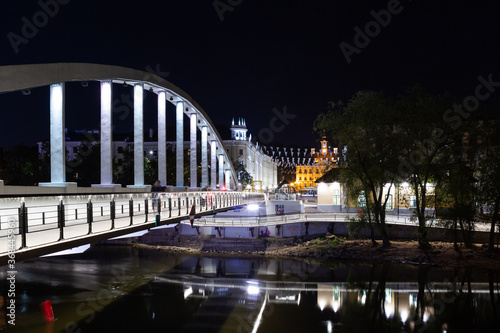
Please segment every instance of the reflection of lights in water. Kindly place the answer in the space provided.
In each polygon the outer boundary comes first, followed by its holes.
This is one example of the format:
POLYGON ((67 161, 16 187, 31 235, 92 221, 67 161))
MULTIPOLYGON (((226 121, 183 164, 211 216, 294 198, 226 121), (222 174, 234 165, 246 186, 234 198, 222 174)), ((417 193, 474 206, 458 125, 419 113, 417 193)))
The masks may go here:
POLYGON ((193 293, 193 291, 192 287, 190 287, 184 290, 184 299, 188 299, 186 298, 193 293))
POLYGON ((324 301, 318 301, 318 304, 322 312, 325 307, 326 306, 326 302, 324 301))
POLYGON ((333 326, 331 321, 327 321, 326 326, 327 324, 327 333, 332 333, 333 331, 333 326))
POLYGON ((407 320, 408 316, 408 312, 406 311, 402 311, 401 314, 401 319, 404 324, 407 320))
POLYGON ((253 295, 255 295, 259 294, 260 290, 258 286, 251 285, 247 287, 247 290, 248 294, 253 295))
POLYGON ((301 293, 299 293, 298 296, 297 305, 300 305, 301 295, 301 293))
POLYGON ((265 298, 263 304, 262 303, 261 309, 254 323, 254 324, 253 328, 252 333, 256 333, 257 332, 261 322, 263 313, 265 307, 267 302, 267 298, 265 298))
POLYGON ((429 315, 426 313, 424 313, 423 320, 425 322, 427 322, 429 318, 429 315))

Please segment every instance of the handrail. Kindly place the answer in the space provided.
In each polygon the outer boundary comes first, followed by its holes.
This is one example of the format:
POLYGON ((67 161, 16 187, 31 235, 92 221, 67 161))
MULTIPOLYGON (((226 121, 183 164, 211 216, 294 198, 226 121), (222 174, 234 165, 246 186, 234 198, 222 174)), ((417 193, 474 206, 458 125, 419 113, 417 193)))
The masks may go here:
POLYGON ((258 200, 264 200, 264 195, 240 192, 210 192, 156 192, 98 193, 28 196, 5 196, 0 198, 0 254, 8 252, 8 241, 14 234, 16 251, 30 247, 55 243, 64 240, 87 236, 148 223, 156 225, 156 221, 166 221, 172 218, 188 218, 192 204, 195 203, 195 213, 199 214, 244 204, 258 200), (56 238, 54 231, 58 231, 56 238))

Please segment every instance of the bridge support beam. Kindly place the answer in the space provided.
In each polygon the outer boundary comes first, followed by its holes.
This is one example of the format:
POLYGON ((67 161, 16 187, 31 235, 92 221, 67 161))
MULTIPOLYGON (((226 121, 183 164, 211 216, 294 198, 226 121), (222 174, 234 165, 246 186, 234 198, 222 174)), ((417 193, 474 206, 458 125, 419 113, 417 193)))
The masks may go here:
POLYGON ((64 104, 65 86, 63 82, 50 85, 50 157, 51 179, 51 183, 39 183, 39 186, 54 187, 60 186, 65 187, 67 186, 65 175, 65 120, 65 102, 64 104))
POLYGON ((135 84, 134 87, 134 186, 144 186, 144 154, 143 115, 143 84, 135 84))
POLYGON ((218 164, 219 172, 219 188, 221 191, 224 185, 224 163, 223 156, 221 153, 219 156, 219 166, 218 164))
POLYGON ((190 188, 197 188, 197 116, 194 111, 190 116, 190 188))
POLYGON ((112 143, 112 82, 109 80, 101 82, 101 132, 100 136, 101 150, 101 185, 110 185, 113 183, 112 174, 112 157, 113 159, 112 143))
POLYGON ((158 94, 158 178, 163 186, 167 186, 167 172, 166 149, 166 92, 161 90, 158 94))
POLYGON ((207 157, 208 151, 207 147, 208 141, 207 143, 208 137, 208 130, 207 126, 203 126, 201 130, 201 187, 204 188, 208 186, 208 155, 207 157))
POLYGON ((184 186, 184 173, 183 175, 184 167, 184 157, 183 153, 184 147, 183 128, 184 106, 183 102, 177 102, 176 109, 176 186, 180 187, 184 186))
POLYGON ((65 89, 64 81, 63 83, 52 84, 50 87, 50 149, 51 171, 51 183, 65 183, 65 111, 65 105, 64 101, 65 89))
POLYGON ((216 150, 216 141, 214 140, 215 141, 211 141, 211 188, 213 190, 217 189, 216 188, 217 181, 216 178, 217 165, 216 150))
POLYGON ((230 170, 226 169, 225 172, 225 185, 226 189, 230 189, 231 188, 230 175, 230 170))

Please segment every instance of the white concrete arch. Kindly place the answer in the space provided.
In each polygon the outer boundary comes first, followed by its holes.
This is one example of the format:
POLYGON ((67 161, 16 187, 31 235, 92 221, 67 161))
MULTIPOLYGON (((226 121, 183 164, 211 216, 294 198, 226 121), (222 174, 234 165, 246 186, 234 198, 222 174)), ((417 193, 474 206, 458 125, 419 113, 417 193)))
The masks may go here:
MULTIPOLYGON (((138 90, 147 90, 155 93, 174 105, 182 104, 182 113, 191 120, 191 124, 200 130, 202 140, 207 140, 207 144, 214 145, 210 142, 214 141, 218 156, 222 155, 222 160, 225 162, 221 169, 229 171, 233 183, 237 185, 237 177, 232 163, 223 147, 222 140, 214 125, 207 114, 199 104, 184 91, 165 79, 149 72, 124 67, 108 65, 84 63, 53 63, 49 64, 39 64, 4 66, 0 66, 0 93, 11 92, 45 86, 52 86, 51 91, 58 92, 53 96, 58 99, 50 102, 59 105, 64 97, 64 82, 83 81, 95 81, 134 85, 134 95, 142 97, 138 90)), ((64 170, 56 170, 58 176, 52 179, 52 183, 64 184, 64 170)), ((135 110, 139 110, 133 115, 142 121, 139 116, 142 111, 142 103, 135 103, 135 110)), ((208 186, 208 180, 207 176, 202 176, 202 186, 208 186)), ((101 110, 109 108, 109 99, 107 103, 101 104, 101 110)), ((142 177, 139 173, 136 177, 136 185, 143 186, 138 178, 142 177)), ((100 178, 106 182, 110 182, 109 174, 100 178)), ((202 157, 202 166, 207 166, 207 158, 202 157)), ((60 139, 64 145, 64 135, 60 139)), ((61 157, 56 163, 61 164, 61 157)), ((202 148, 202 154, 207 151, 202 148)), ((159 120, 163 119, 159 114, 159 120)), ((158 152, 163 154, 163 150, 158 152)), ((139 164, 137 169, 141 169, 139 164)), ((229 188, 229 183, 225 186, 229 188)), ((62 110, 64 114, 64 105, 62 110)))

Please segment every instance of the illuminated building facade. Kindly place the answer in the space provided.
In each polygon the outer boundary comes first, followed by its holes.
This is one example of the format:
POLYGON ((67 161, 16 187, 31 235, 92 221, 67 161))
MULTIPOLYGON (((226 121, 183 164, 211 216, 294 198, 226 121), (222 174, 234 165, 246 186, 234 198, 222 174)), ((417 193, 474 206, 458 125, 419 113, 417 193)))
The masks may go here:
POLYGON ((307 164, 299 165, 296 166, 296 180, 294 184, 296 190, 298 191, 304 188, 311 187, 316 187, 316 180, 322 176, 336 165, 337 148, 332 149, 328 146, 328 142, 324 136, 318 153, 313 147, 307 164))

